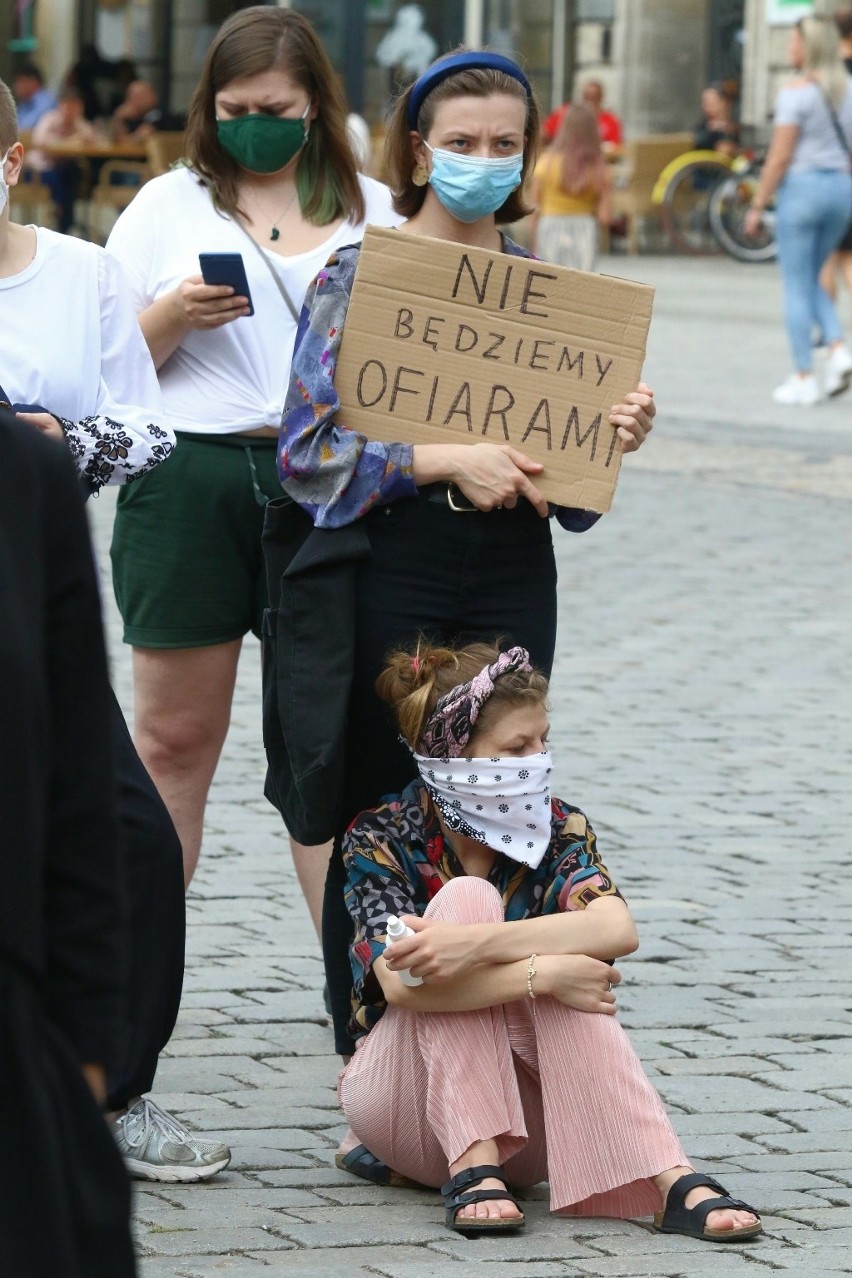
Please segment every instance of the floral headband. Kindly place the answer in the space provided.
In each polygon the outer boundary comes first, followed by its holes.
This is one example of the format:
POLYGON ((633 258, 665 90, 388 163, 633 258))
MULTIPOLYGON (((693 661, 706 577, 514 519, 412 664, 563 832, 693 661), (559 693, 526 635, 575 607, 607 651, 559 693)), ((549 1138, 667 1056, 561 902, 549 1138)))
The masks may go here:
POLYGON ((440 698, 425 725, 418 749, 420 756, 443 759, 460 757, 468 744, 483 705, 494 691, 496 679, 505 674, 516 671, 529 672, 533 669, 528 652, 519 645, 501 654, 496 662, 486 667, 470 681, 456 686, 440 698))

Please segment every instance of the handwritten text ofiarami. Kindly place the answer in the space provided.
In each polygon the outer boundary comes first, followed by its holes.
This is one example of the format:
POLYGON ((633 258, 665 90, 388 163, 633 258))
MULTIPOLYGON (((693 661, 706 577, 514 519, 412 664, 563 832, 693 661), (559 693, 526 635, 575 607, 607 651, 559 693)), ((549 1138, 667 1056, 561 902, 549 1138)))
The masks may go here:
MULTIPOLYGON (((488 326, 482 328, 441 315, 419 313, 407 305, 396 310, 392 336, 411 348, 411 365, 373 356, 363 361, 357 375, 356 392, 359 405, 366 409, 380 408, 391 416, 400 411, 436 426, 464 426, 472 435, 489 436, 521 446, 534 435, 547 450, 565 450, 572 440, 581 449, 589 442, 589 460, 595 460, 602 412, 581 423, 579 407, 571 402, 570 380, 587 381, 600 388, 612 368, 613 359, 584 349, 575 349, 556 339, 502 334, 493 327, 495 311, 522 315, 534 321, 548 321, 546 282, 559 278, 551 272, 516 261, 489 259, 479 274, 467 253, 460 257, 450 298, 489 309, 488 326), (498 367, 521 368, 564 377, 567 388, 557 390, 559 405, 550 393, 519 410, 515 393, 499 378, 498 367), (455 353, 481 359, 484 379, 460 380, 451 360, 455 353), (441 371, 432 374, 417 366, 416 348, 424 346, 448 358, 441 371)), ((610 428, 605 466, 609 466, 616 448, 617 434, 610 428)))

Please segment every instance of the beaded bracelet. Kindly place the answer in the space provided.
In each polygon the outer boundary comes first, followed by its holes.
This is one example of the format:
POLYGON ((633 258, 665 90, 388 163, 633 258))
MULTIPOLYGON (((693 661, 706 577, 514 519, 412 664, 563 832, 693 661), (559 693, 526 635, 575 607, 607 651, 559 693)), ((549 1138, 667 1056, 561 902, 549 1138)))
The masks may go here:
POLYGON ((530 957, 528 965, 527 978, 527 985, 529 997, 534 1001, 536 996, 532 986, 532 979, 537 974, 537 970, 535 966, 537 956, 534 952, 530 957))

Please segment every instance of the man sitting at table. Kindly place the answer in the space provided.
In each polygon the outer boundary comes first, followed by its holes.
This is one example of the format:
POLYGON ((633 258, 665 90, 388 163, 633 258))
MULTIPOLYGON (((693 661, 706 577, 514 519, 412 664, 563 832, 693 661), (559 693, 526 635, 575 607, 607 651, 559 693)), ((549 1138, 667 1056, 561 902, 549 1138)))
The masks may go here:
POLYGON ((162 127, 163 113, 159 105, 158 95, 152 83, 142 80, 134 80, 128 86, 124 100, 116 109, 112 116, 114 141, 121 141, 129 138, 141 142, 153 135, 157 128, 162 127))
POLYGON ((28 63, 19 67, 15 73, 12 83, 13 94, 16 104, 18 127, 20 131, 32 130, 44 114, 56 107, 57 101, 53 93, 45 87, 43 77, 36 64, 28 63))
POLYGON ((44 115, 32 132, 32 150, 27 153, 27 167, 40 175, 43 182, 50 188, 56 208, 58 231, 67 233, 73 224, 74 203, 82 174, 81 165, 71 157, 52 157, 44 152, 51 147, 76 144, 82 147, 97 146, 98 138, 96 130, 84 117, 84 99, 77 89, 68 89, 61 94, 58 106, 44 115))

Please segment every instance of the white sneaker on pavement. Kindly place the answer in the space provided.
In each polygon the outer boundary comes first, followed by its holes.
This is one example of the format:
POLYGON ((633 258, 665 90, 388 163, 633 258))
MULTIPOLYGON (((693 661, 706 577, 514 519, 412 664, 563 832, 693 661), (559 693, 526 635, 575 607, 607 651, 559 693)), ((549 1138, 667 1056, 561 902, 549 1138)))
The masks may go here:
POLYGON ((832 397, 847 390, 852 380, 852 353, 844 344, 831 349, 826 362, 824 374, 824 391, 827 396, 832 397))
POLYGON ((231 1153, 227 1146, 218 1142, 198 1137, 148 1098, 140 1098, 114 1121, 115 1138, 130 1175, 136 1178, 170 1183, 200 1181, 211 1177, 229 1165, 231 1153))
POLYGON ((812 406, 820 402, 823 396, 816 378, 812 374, 802 377, 794 374, 773 391, 772 397, 776 404, 791 406, 812 406))

